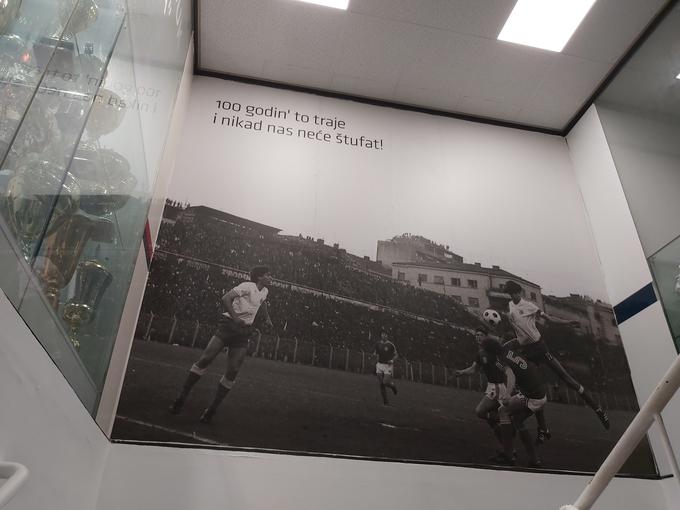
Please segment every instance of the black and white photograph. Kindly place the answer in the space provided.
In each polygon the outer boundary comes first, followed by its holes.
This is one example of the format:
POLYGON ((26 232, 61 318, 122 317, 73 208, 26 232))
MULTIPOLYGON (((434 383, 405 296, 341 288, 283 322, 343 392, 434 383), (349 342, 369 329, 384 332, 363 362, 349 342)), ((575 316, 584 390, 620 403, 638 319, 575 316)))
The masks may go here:
MULTIPOLYGON (((578 190, 569 174, 570 162, 562 137, 546 142, 545 135, 286 91, 200 77, 194 82, 190 107, 154 253, 113 431, 113 439, 370 459, 574 472, 594 472, 638 411, 637 398, 578 190)), ((638 475, 657 473, 647 441, 638 447, 621 472, 638 475)))

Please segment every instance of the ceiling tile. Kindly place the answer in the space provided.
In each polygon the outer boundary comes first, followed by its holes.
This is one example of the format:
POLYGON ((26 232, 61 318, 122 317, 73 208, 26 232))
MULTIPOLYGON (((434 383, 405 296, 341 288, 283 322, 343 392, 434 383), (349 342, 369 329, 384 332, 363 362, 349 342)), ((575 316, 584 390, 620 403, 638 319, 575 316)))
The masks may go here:
POLYGON ((400 83, 397 87, 397 89, 392 97, 392 100, 399 103, 431 109, 437 109, 449 112, 456 112, 458 103, 461 96, 449 90, 434 89, 428 88, 409 87, 400 83))
MULTIPOLYGON (((341 91, 348 94, 371 98, 385 96, 387 90, 393 91, 397 84, 387 79, 372 79, 364 77, 358 77, 336 73, 333 77, 331 86, 333 91, 341 91)), ((390 91, 390 96, 393 94, 390 91)))
POLYGON ((607 74, 610 67, 609 64, 586 60, 571 56, 558 54, 541 79, 532 98, 532 103, 539 105, 549 103, 557 98, 561 101, 583 101, 589 97, 607 74))
MULTIPOLYGON (((383 100, 537 125, 560 129, 580 108, 666 0, 598 0, 562 54, 498 41, 496 37, 517 0, 350 0, 349 10, 345 11, 289 0, 200 0, 200 67, 209 70, 383 100)), ((659 76, 680 65, 680 53, 674 32, 659 42, 669 49, 645 57, 645 48, 631 65, 649 76, 659 76)), ((641 100, 652 101, 655 94, 675 94, 674 90, 647 90, 643 81, 632 79, 641 100)))
POLYGON ((515 117, 516 122, 532 126, 557 129, 562 129, 571 118, 574 111, 569 105, 556 104, 552 107, 540 108, 529 107, 521 110, 515 117))
POLYGON ((405 65, 415 54, 420 34, 417 26, 373 17, 350 14, 340 51, 334 62, 334 68, 338 73, 354 76, 364 76, 370 79, 377 80, 387 78, 396 81, 405 65))
POLYGON ((488 51, 488 46, 494 44, 486 39, 459 35, 437 29, 430 29, 422 28, 417 48, 414 49, 415 56, 404 64, 398 83, 406 87, 440 89, 445 90, 452 89, 460 93, 479 62, 488 51))
POLYGON ((513 120, 519 113, 521 107, 505 102, 497 101, 475 97, 465 96, 460 101, 457 106, 457 110, 461 113, 475 115, 507 121, 513 120))
POLYGON ((327 70, 303 67, 287 64, 283 64, 276 61, 264 61, 263 76, 272 81, 323 90, 327 90, 331 87, 333 74, 331 71, 327 70))
POLYGON ((632 44, 659 10, 666 4, 666 0, 597 0, 579 28, 563 50, 564 54, 611 64, 615 63, 632 44))
POLYGON ((516 0, 388 0, 350 0, 350 10, 356 13, 417 24, 430 27, 434 27, 463 34, 473 34, 480 37, 491 38, 495 39, 515 4, 516 0))

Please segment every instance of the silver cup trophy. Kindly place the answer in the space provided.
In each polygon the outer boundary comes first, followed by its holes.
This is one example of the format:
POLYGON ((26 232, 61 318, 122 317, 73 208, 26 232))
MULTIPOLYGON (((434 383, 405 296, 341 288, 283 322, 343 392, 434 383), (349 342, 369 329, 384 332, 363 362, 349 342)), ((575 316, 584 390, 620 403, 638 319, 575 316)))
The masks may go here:
POLYGON ((80 348, 78 337, 79 329, 92 321, 103 295, 113 280, 111 273, 96 260, 89 260, 79 264, 77 269, 74 295, 64 307, 62 316, 70 327, 70 340, 76 349, 80 348))

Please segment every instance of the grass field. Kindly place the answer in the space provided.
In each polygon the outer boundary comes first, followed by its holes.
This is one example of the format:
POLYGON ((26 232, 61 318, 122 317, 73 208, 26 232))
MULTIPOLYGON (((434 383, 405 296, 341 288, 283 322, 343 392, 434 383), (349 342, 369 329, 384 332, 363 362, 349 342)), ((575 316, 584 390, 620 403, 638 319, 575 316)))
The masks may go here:
MULTIPOLYGON (((375 377, 327 369, 247 357, 235 386, 210 425, 197 422, 201 412, 209 403, 225 365, 224 355, 220 355, 193 390, 181 415, 169 415, 168 408, 182 384, 188 369, 201 352, 190 348, 136 340, 133 347, 113 433, 113 439, 206 444, 280 450, 465 464, 486 465, 498 446, 488 426, 474 415, 474 409, 481 396, 478 392, 397 380, 399 395, 391 398, 394 407, 383 407, 375 377)), ((595 471, 632 418, 634 413, 616 411, 610 412, 611 430, 606 432, 590 409, 577 406, 549 403, 545 411, 554 437, 538 450, 546 470, 595 471)), ((650 475, 655 473, 654 462, 646 441, 635 452, 624 467, 622 473, 650 475)), ((517 440, 520 467, 527 462, 521 444, 517 440)), ((535 420, 529 419, 530 428, 535 429, 535 420)))

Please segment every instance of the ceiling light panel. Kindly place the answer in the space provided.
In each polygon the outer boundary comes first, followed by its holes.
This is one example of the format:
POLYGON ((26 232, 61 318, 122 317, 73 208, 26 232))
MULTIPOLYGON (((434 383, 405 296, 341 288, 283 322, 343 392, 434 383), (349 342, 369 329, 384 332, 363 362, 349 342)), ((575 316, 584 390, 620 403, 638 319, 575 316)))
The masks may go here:
POLYGON ((346 10, 348 8, 349 0, 295 0, 299 1, 333 8, 346 10))
POLYGON ((499 40, 543 49, 557 52, 561 52, 589 11, 596 0, 518 0, 515 6, 498 37, 499 40))

